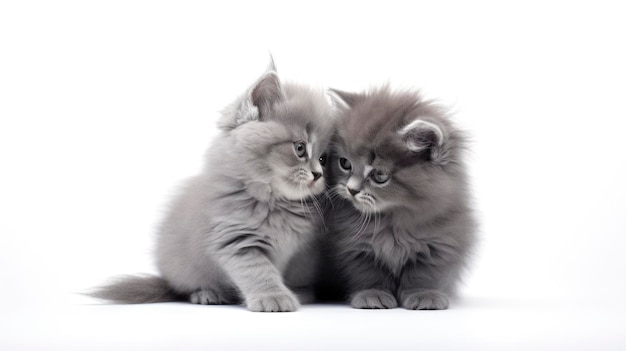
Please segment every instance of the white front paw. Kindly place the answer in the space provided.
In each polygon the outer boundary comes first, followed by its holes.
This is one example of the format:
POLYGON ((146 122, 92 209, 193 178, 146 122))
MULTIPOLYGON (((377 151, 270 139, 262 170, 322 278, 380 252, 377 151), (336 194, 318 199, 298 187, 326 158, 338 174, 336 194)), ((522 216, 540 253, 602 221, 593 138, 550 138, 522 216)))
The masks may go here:
POLYGON ((449 300, 447 295, 442 292, 435 290, 428 290, 426 291, 419 291, 407 294, 402 303, 402 306, 407 309, 414 310, 443 310, 449 308, 449 300))
POLYGON ((353 308, 364 309, 389 309, 397 307, 397 303, 396 299, 390 292, 377 289, 367 289, 358 292, 352 297, 350 303, 353 308))
POLYGON ((275 293, 269 293, 259 294, 252 296, 248 296, 246 299, 247 308, 251 311, 256 312, 291 312, 297 310, 300 304, 294 294, 289 291, 282 291, 275 293))

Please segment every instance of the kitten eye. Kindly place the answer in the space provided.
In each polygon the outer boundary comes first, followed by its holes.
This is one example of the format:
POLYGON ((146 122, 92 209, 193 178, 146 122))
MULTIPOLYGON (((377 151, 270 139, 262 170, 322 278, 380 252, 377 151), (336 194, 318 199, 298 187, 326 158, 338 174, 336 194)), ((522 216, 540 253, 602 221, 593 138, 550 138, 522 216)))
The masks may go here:
POLYGON ((372 178, 373 178, 375 182, 381 184, 386 182, 390 179, 390 175, 384 173, 380 171, 375 171, 372 178))
POLYGON ((306 154, 306 144, 303 142, 294 142, 294 150, 297 157, 301 158, 305 156, 306 154))
POLYGON ((321 166, 325 166, 327 158, 326 152, 325 154, 324 152, 319 158, 319 163, 320 161, 321 166))
POLYGON ((340 158, 339 161, 340 167, 345 170, 347 171, 351 170, 352 166, 350 161, 348 159, 344 158, 340 158))

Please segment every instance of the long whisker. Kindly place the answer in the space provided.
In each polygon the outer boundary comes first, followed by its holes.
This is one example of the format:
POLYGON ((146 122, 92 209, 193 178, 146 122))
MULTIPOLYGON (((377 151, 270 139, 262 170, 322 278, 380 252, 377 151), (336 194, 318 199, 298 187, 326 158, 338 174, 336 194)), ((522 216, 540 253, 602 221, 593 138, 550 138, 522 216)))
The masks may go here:
POLYGON ((360 212, 361 214, 360 219, 362 219, 362 220, 355 236, 355 241, 358 240, 365 234, 368 223, 369 225, 370 218, 370 214, 367 212, 360 212))
POLYGON ((334 200, 333 196, 334 192, 334 188, 329 185, 330 184, 325 184, 325 189, 326 189, 323 193, 323 194, 328 200, 332 209, 334 210, 334 205, 333 200, 334 200))
POLYGON ((350 237, 350 238, 352 242, 356 242, 358 240, 359 234, 359 230, 361 222, 363 215, 360 211, 359 213, 359 217, 351 222, 350 224, 354 227, 354 235, 350 237))
POLYGON ((376 206, 374 203, 374 229, 373 236, 375 236, 378 234, 379 226, 380 221, 379 214, 376 208, 376 206))
MULTIPOLYGON (((307 213, 309 214, 309 218, 313 218, 312 217, 310 213, 307 208, 309 206, 305 206, 305 201, 304 197, 301 196, 300 199, 300 201, 304 216, 307 217, 307 213)), ((299 186, 301 193, 303 189, 304 189, 302 185, 299 186)))
POLYGON ((331 202, 337 199, 338 198, 343 198, 342 194, 341 194, 343 189, 342 188, 341 186, 335 186, 329 190, 328 195, 331 202))
POLYGON ((311 195, 310 196, 311 202, 320 217, 323 217, 323 212, 321 206, 318 201, 318 200, 315 196, 311 195))
POLYGON ((314 206, 319 215, 322 220, 320 221, 322 224, 325 233, 327 230, 327 228, 324 219, 323 221, 324 215, 321 206, 315 196, 311 197, 312 201, 312 203, 314 206))
POLYGON ((363 234, 362 234, 363 236, 366 232, 366 230, 370 223, 371 219, 371 213, 368 212, 366 218, 366 223, 364 225, 363 234))

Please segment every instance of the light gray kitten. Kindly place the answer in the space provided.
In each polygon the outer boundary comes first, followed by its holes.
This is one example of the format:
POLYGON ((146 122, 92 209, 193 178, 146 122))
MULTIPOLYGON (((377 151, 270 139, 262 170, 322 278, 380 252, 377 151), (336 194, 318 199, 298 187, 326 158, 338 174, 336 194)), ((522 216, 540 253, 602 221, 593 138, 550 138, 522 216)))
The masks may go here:
POLYGON ((332 188, 333 203, 327 214, 327 225, 330 231, 327 250, 328 260, 322 278, 323 282, 319 292, 326 298, 338 293, 341 298, 348 299, 354 308, 393 308, 399 305, 408 309, 446 309, 475 241, 475 224, 469 203, 465 169, 462 158, 465 141, 460 131, 451 124, 441 109, 412 92, 392 92, 387 86, 367 93, 357 94, 335 91, 341 111, 328 165, 332 188), (337 271, 333 280, 327 277, 337 271))
POLYGON ((311 300, 321 227, 321 211, 314 197, 326 190, 322 166, 325 162, 325 152, 334 127, 325 93, 298 86, 281 83, 272 65, 244 95, 225 110, 219 124, 221 132, 207 152, 206 165, 200 175, 190 179, 174 202, 158 233, 156 260, 160 276, 127 276, 94 292, 92 296, 124 303, 144 303, 185 299, 197 304, 230 304, 242 302, 252 311, 295 311, 298 306, 311 300))

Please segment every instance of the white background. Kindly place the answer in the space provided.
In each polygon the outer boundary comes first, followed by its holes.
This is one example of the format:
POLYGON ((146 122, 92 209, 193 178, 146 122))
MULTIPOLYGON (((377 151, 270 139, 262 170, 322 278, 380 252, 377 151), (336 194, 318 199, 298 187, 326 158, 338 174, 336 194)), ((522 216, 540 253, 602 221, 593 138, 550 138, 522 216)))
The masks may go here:
POLYGON ((626 313, 624 272, 626 268, 626 141, 626 22, 619 2, 450 2, 340 1, 292 2, 223 2, 153 1, 51 2, 7 1, 0 5, 0 349, 275 349, 549 349, 626 349, 626 313), (151 254, 153 234, 168 200, 182 179, 198 172, 220 110, 248 87, 265 68, 271 50, 282 78, 318 86, 358 91, 390 81, 394 87, 419 88, 429 97, 438 99, 455 111, 455 120, 474 136, 469 162, 477 208, 482 225, 480 250, 465 283, 461 300, 446 312, 359 311, 343 306, 307 306, 291 314, 253 314, 240 307, 169 304, 112 307, 75 294, 120 273, 154 272, 151 254))

